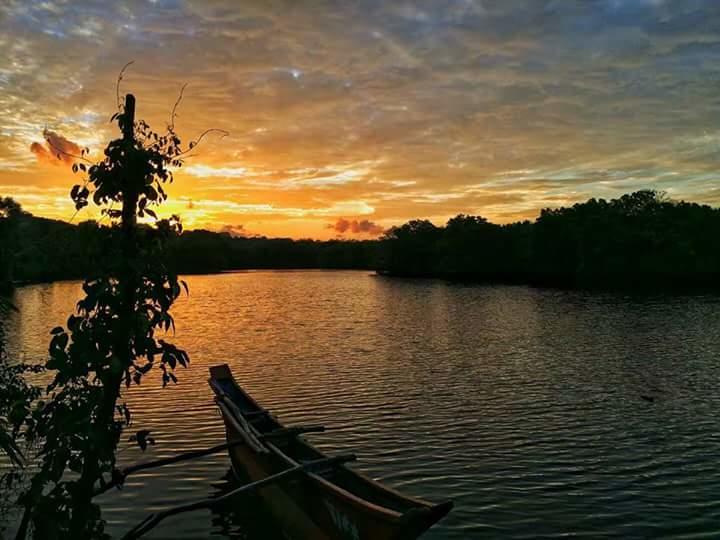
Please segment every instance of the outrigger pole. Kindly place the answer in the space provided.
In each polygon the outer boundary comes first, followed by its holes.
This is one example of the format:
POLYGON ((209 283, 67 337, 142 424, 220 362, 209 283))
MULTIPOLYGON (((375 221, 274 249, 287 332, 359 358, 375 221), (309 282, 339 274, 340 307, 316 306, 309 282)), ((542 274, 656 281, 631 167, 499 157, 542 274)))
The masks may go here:
POLYGON ((347 454, 305 462, 265 478, 242 486, 220 496, 196 501, 173 507, 163 511, 151 514, 122 537, 122 540, 136 540, 151 530, 167 517, 181 513, 211 507, 237 495, 247 494, 265 486, 276 482, 282 479, 300 472, 309 472, 329 466, 337 466, 356 459, 355 454, 347 454))
MULTIPOLYGON (((240 439, 229 443, 225 443, 205 449, 186 452, 173 456, 151 461, 138 463, 124 468, 114 470, 112 480, 102 485, 95 490, 93 496, 97 496, 115 487, 121 487, 128 475, 144 470, 172 464, 183 461, 202 457, 223 451, 230 448, 241 445, 246 444, 245 440, 240 439)), ((292 437, 306 433, 310 433, 325 432, 325 427, 321 425, 307 425, 282 428, 258 436, 260 440, 271 440, 292 437)))

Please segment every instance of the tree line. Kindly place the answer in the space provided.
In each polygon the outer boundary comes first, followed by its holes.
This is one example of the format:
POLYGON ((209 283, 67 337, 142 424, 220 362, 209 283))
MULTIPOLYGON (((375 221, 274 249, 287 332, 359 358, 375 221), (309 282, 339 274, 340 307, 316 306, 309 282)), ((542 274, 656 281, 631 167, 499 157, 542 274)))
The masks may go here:
POLYGON ((646 288, 650 287, 717 288, 720 282, 720 209, 700 204, 669 200, 662 192, 642 190, 610 200, 594 199, 568 207, 542 210, 535 222, 526 221, 503 225, 492 224, 482 217, 462 215, 451 218, 443 228, 424 220, 414 220, 389 231, 385 238, 379 269, 389 275, 424 276, 574 287, 646 288))
MULTIPOLYGON (((340 269, 373 269, 376 263, 377 240, 295 240, 287 238, 239 237, 228 233, 203 230, 189 230, 171 237, 166 245, 167 259, 174 270, 182 274, 211 273, 242 269, 292 269, 315 268, 340 269)), ((73 225, 60 221, 34 216, 24 211, 17 202, 9 198, 0 199, 0 283, 24 283, 50 281, 64 279, 82 279, 95 272, 106 256, 105 251, 112 229, 92 220, 73 225)))
MULTIPOLYGON (((440 227, 427 220, 413 220, 389 230, 379 240, 295 240, 286 238, 238 237, 222 231, 189 230, 168 240, 167 257, 175 271, 182 273, 211 273, 241 269, 300 269, 307 268, 376 270, 385 275, 576 287, 718 287, 720 271, 720 208, 670 199, 658 191, 642 190, 610 200, 593 199, 567 207, 542 210, 537 220, 498 225, 480 216, 458 215, 440 227)), ((0 199, 0 281, 28 282, 84 278, 101 262, 110 229, 90 220, 74 225, 29 215, 11 199, 0 199)))

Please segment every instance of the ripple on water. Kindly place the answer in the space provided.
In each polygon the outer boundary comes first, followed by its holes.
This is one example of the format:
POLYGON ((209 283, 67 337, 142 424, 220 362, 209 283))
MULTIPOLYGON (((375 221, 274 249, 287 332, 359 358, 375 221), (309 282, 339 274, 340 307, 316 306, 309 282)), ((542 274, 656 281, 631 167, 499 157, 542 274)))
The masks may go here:
MULTIPOLYGON (((249 392, 288 423, 324 423, 331 430, 310 437, 327 452, 355 451, 361 459, 353 466, 406 492, 434 500, 455 499, 454 511, 426 535, 430 539, 460 539, 477 537, 530 538, 560 536, 714 538, 720 533, 720 479, 715 458, 719 450, 720 323, 715 315, 720 303, 715 297, 641 297, 542 290, 519 287, 475 287, 377 278, 362 272, 253 272, 188 278, 192 295, 176 304, 177 344, 189 350, 192 368, 179 372, 179 385, 163 389, 156 377, 127 392, 136 428, 151 429, 158 442, 144 454, 132 447, 123 448, 120 461, 127 463, 215 445, 224 439, 223 427, 206 383, 208 366, 226 361, 249 392), (639 396, 652 395, 656 400, 649 404, 639 396)), ((122 490, 102 496, 109 529, 117 535, 150 512, 229 489, 227 456, 219 455, 136 474, 122 490)), ((75 282, 22 287, 14 300, 21 310, 11 322, 11 352, 25 361, 44 356, 48 330, 65 320, 80 292, 75 282)), ((172 518, 150 538, 277 538, 256 502, 237 501, 214 512, 204 511, 172 518)))

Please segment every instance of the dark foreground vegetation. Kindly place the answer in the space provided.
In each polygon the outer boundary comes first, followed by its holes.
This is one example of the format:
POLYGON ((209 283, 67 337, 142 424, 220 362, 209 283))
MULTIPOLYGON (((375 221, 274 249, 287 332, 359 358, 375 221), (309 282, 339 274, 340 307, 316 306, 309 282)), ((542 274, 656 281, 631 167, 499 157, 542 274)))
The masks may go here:
MULTIPOLYGON (((569 207, 543 210, 534 222, 527 221, 498 226, 479 216, 458 215, 442 227, 425 220, 414 220, 388 231, 381 240, 336 240, 324 241, 239 237, 203 230, 188 231, 171 239, 167 247, 169 259, 178 273, 211 273, 237 269, 294 268, 359 269, 377 270, 386 275, 576 287, 690 287, 717 288, 720 284, 720 209, 693 203, 671 201, 656 191, 640 191, 611 200, 595 199, 569 207)), ((109 229, 89 220, 76 226, 29 215, 7 198, 0 209, 0 277, 25 282, 86 277, 102 258, 109 229)))
MULTIPOLYGON (((0 349, 0 454, 7 454, 13 466, 0 472, 0 486, 8 487, 18 475, 25 479, 0 502, 11 506, 20 517, 14 537, 18 540, 108 540, 101 506, 95 497, 115 486, 121 486, 126 475, 116 467, 118 447, 123 439, 145 448, 154 442, 148 429, 140 429, 128 438, 125 431, 134 423, 124 390, 153 374, 160 375, 163 386, 177 381, 176 366, 188 367, 189 354, 154 334, 175 327, 170 308, 186 286, 168 266, 165 249, 168 240, 178 238, 183 228, 177 215, 139 228, 136 220, 150 214, 167 199, 163 186, 173 180, 172 170, 180 167, 186 154, 203 136, 183 147, 171 121, 165 132, 153 132, 145 121, 135 119, 135 97, 129 93, 110 120, 117 123, 121 136, 108 142, 99 161, 90 161, 88 148, 73 156, 72 170, 81 180, 69 193, 78 211, 93 202, 111 224, 99 230, 96 226, 52 230, 59 235, 43 237, 42 247, 59 244, 51 253, 62 256, 63 264, 82 261, 84 255, 98 257, 82 285, 83 295, 65 325, 52 328, 46 361, 29 366, 6 360, 0 349), (46 384, 35 386, 23 374, 43 372, 46 384), (59 243, 64 232, 70 244, 59 243)), ((35 227, 52 227, 50 222, 33 220, 11 199, 0 199, 0 242, 5 280, 11 279, 16 263, 27 256, 24 251, 34 248, 38 257, 46 256, 24 235, 35 227)), ((0 506, 0 536, 8 510, 0 506)), ((13 308, 4 300, 0 306, 3 312, 13 308)), ((52 264, 53 258, 42 259, 52 264)))

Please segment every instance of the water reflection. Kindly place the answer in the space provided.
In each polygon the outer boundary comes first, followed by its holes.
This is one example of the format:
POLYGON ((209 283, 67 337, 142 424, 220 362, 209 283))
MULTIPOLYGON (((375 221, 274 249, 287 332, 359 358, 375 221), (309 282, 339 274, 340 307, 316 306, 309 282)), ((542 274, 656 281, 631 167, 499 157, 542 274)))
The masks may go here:
MULTIPOLYGON (((217 531, 217 536, 234 539, 259 538, 266 538, 270 540, 284 540, 281 532, 274 527, 274 521, 260 498, 253 494, 239 496, 223 502, 212 508, 211 522, 213 531, 217 531)), ((213 486, 216 491, 213 496, 219 496, 252 481, 242 471, 238 471, 239 478, 236 478, 232 471, 228 470, 226 475, 213 486)))
MULTIPOLYGON (((358 272, 251 272, 230 275, 189 277, 191 295, 178 303, 176 343, 192 355, 191 369, 179 372, 179 384, 163 390, 158 377, 127 393, 137 428, 151 429, 159 443, 144 455, 130 447, 121 453, 122 463, 168 456, 175 452, 212 446, 223 440, 223 428, 206 383, 208 365, 226 362, 249 392, 280 415, 284 423, 324 423, 330 431, 310 437, 329 453, 353 451, 359 455, 358 468, 406 492, 435 500, 455 498, 456 509, 425 537, 432 539, 467 538, 483 534, 511 538, 569 535, 652 537, 661 534, 717 536, 720 520, 720 480, 714 458, 720 450, 718 397, 720 325, 716 315, 720 302, 715 297, 637 297, 505 287, 483 287, 385 279, 358 272)), ((104 495, 110 531, 119 535, 151 511, 225 491, 228 458, 218 455, 175 467, 145 472, 129 478, 124 490, 104 495)), ((48 330, 65 320, 80 293, 78 283, 58 283, 21 288, 14 300, 22 312, 10 322, 10 350, 27 362, 45 356, 48 330)), ((219 509, 172 517, 150 538, 273 538, 257 505, 245 500, 219 509)))

